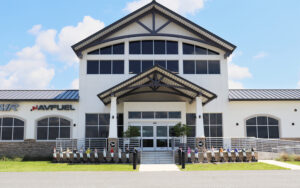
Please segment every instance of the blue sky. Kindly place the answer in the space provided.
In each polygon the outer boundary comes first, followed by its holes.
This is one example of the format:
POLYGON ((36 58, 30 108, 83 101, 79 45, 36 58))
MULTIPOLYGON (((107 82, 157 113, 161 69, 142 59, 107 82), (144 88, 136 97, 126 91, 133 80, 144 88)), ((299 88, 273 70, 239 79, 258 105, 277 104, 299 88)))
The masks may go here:
MULTIPOLYGON (((129 9, 137 7, 146 0, 127 1, 123 0, 67 0, 61 1, 53 0, 49 1, 29 0, 23 1, 15 0, 1 2, 0 13, 1 28, 0 59, 0 89, 23 88, 27 89, 38 88, 63 89, 75 87, 78 76, 78 62, 72 60, 73 57, 67 45, 82 39, 81 30, 87 35, 121 18, 129 13, 129 9), (68 36, 68 30, 73 34, 73 38, 68 36), (65 50, 69 57, 64 57, 65 50), (52 40, 47 40, 52 37, 52 40)), ((300 88, 300 26, 299 22, 300 16, 300 0, 242 0, 162 0, 158 0, 186 17, 237 46, 229 66, 232 87, 255 88, 300 88), (180 8, 175 7, 176 2, 180 8)))

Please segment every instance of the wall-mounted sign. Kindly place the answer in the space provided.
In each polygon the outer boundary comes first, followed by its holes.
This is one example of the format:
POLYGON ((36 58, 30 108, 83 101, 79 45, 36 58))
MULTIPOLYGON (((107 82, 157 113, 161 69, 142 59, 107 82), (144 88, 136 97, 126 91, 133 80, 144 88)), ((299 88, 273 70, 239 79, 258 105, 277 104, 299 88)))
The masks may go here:
POLYGON ((19 106, 19 104, 0 104, 0 111, 9 111, 14 110, 12 111, 17 111, 17 109, 19 106))
POLYGON ((199 141, 198 144, 199 147, 202 147, 203 146, 203 142, 201 141, 199 141))
POLYGON ((115 147, 115 142, 110 142, 110 146, 113 147, 115 147))
POLYGON ((52 110, 67 111, 71 111, 75 110, 72 105, 68 104, 66 105, 40 105, 32 106, 32 109, 29 111, 33 111, 37 110, 39 111, 41 110, 45 111, 52 110))

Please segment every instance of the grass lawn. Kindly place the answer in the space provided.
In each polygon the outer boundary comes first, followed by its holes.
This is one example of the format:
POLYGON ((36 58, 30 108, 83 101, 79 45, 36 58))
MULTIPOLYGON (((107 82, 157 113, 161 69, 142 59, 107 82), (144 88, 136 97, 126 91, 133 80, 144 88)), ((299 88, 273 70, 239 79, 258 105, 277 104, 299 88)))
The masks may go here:
POLYGON ((0 172, 23 172, 44 171, 133 171, 133 169, 132 165, 126 164, 77 164, 71 165, 73 164, 59 163, 52 163, 48 161, 0 161, 0 172))
POLYGON ((184 171, 206 171, 225 170, 286 170, 286 168, 284 168, 277 166, 264 163, 256 162, 258 163, 229 163, 211 164, 201 164, 203 163, 195 164, 186 164, 186 168, 183 170, 180 165, 179 167, 180 169, 184 171))

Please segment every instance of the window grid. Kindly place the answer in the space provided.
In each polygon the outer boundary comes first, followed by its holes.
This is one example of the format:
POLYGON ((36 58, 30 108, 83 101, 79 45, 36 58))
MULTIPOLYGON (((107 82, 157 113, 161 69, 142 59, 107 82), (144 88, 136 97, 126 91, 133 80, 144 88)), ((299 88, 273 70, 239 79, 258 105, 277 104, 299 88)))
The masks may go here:
POLYGON ((221 74, 221 72, 220 61, 218 60, 183 60, 183 73, 186 74, 221 74), (217 73, 210 73, 210 71, 209 67, 210 63, 214 63, 212 62, 218 62, 219 64, 219 72, 217 73), (193 62, 193 68, 194 66, 193 73, 186 73, 185 68, 185 64, 189 62, 193 62), (206 62, 206 73, 202 73, 199 69, 198 71, 200 72, 197 72, 197 63, 204 63, 202 62, 206 62))
POLYGON ((61 135, 61 128, 70 128, 69 131, 70 133, 68 138, 72 137, 71 136, 71 122, 69 120, 65 119, 64 120, 68 121, 69 123, 69 125, 67 126, 61 126, 61 119, 64 119, 63 118, 51 116, 52 117, 49 117, 42 119, 37 122, 39 122, 43 120, 47 119, 47 125, 45 126, 46 125, 41 126, 37 125, 37 131, 39 127, 40 128, 47 128, 47 139, 38 139, 38 130, 37 133, 37 140, 57 140, 55 139, 49 139, 50 131, 50 127, 52 128, 58 128, 58 137, 56 138, 62 138, 60 137, 61 135), (50 126, 50 118, 58 118, 58 125, 53 126, 53 125, 50 126))
POLYGON ((176 74, 178 74, 179 70, 179 64, 178 60, 129 60, 129 74, 138 74, 145 71, 149 69, 143 70, 143 63, 149 62, 152 61, 152 65, 151 68, 156 65, 158 65, 157 61, 158 62, 163 62, 165 63, 165 67, 162 67, 176 74), (138 72, 135 72, 134 68, 130 66, 132 66, 137 63, 138 65, 139 63, 139 68, 138 72), (177 70, 170 70, 174 67, 170 64, 175 64, 177 70))
MULTIPOLYGON (((208 127, 208 135, 204 135, 210 137, 215 137, 213 136, 212 135, 211 127, 213 126, 220 127, 221 127, 221 131, 222 135, 220 135, 222 138, 223 134, 223 129, 222 131, 223 127, 222 125, 223 123, 223 118, 221 113, 204 113, 203 115, 203 119, 205 115, 208 119, 207 125, 204 121, 204 128, 207 127, 208 127), (221 124, 217 122, 216 124, 212 124, 211 120, 211 116, 214 115, 216 115, 217 118, 219 114, 219 117, 221 117, 221 124)), ((218 122, 218 119, 217 120, 218 122)), ((218 132, 217 133, 218 135, 218 132)))
POLYGON ((142 40, 140 41, 130 41, 129 44, 129 48, 130 50, 130 44, 138 43, 139 45, 139 51, 138 53, 134 53, 129 50, 129 53, 131 55, 163 55, 178 55, 179 50, 177 49, 179 48, 178 41, 163 40, 142 40), (152 53, 147 53, 143 51, 143 43, 149 42, 151 41, 152 45, 152 53), (164 53, 156 53, 156 51, 155 44, 159 42, 163 42, 164 44, 164 53), (173 43, 177 43, 177 48, 176 53, 172 53, 168 51, 168 44, 172 44, 173 43))
POLYGON ((108 46, 105 46, 101 48, 94 50, 87 53, 89 55, 124 55, 125 51, 125 44, 123 43, 120 43, 112 45, 108 46), (122 53, 114 53, 114 46, 117 50, 117 47, 115 47, 120 45, 124 47, 123 48, 122 53), (105 54, 101 54, 101 50, 106 49, 107 48, 111 48, 110 53, 111 54, 103 53, 105 54))
POLYGON ((183 41, 182 46, 183 50, 182 48, 183 55, 220 55, 218 52, 211 50, 207 48, 201 47, 196 45, 185 43, 183 41), (191 53, 190 54, 186 48, 189 46, 193 46, 193 52, 191 53), (205 52, 204 54, 202 53, 197 53, 197 50, 196 49, 204 50, 205 52))
POLYGON ((275 118, 268 116, 256 116, 251 118, 250 118, 246 120, 246 134, 248 137, 247 127, 255 127, 256 129, 256 138, 260 138, 259 136, 259 132, 258 127, 266 126, 267 128, 267 133, 268 137, 266 138, 270 138, 270 132, 269 128, 270 126, 273 127, 278 127, 278 137, 279 135, 279 121, 275 118), (266 118, 267 123, 265 124, 259 124, 258 121, 258 117, 262 117, 266 118), (269 118, 275 119, 277 121, 277 125, 270 125, 269 122, 269 118), (247 121, 252 119, 255 118, 255 125, 247 125, 247 121))
POLYGON ((120 74, 124 74, 124 66, 125 68, 124 60, 88 60, 87 63, 87 74, 120 74), (89 73, 89 63, 94 63, 97 62, 98 66, 98 68, 97 73, 95 72, 91 73, 90 71, 89 73), (101 62, 103 67, 104 65, 102 64, 106 62, 110 62, 110 72, 100 72, 102 71, 101 64, 101 62), (122 68, 121 72, 118 72, 117 69, 114 69, 117 67, 117 62, 122 62, 122 68), (115 65, 116 67, 114 67, 115 65))
POLYGON ((181 112, 179 111, 138 111, 140 112, 136 111, 129 111, 128 114, 128 119, 181 119, 181 112), (147 112, 153 113, 153 118, 149 118, 143 117, 143 113, 144 113, 147 112), (167 117, 165 118, 158 118, 157 115, 159 113, 163 113, 161 112, 166 113, 167 113, 167 117), (131 117, 131 113, 138 113, 139 118, 133 118, 131 117), (179 113, 179 117, 171 117, 170 113, 179 113))
POLYGON ((0 141, 19 141, 24 140, 24 121, 20 119, 18 119, 18 120, 23 122, 23 126, 15 126, 15 119, 17 118, 9 117, 1 117, 0 120, 0 141), (3 140, 2 137, 3 139, 3 128, 10 128, 12 129, 11 138, 12 139, 7 139, 3 140), (14 136, 15 128, 23 128, 23 130, 22 139, 15 139, 14 136), (10 126, 5 126, 4 127, 3 122, 5 118, 11 118, 12 120, 12 125, 10 126))

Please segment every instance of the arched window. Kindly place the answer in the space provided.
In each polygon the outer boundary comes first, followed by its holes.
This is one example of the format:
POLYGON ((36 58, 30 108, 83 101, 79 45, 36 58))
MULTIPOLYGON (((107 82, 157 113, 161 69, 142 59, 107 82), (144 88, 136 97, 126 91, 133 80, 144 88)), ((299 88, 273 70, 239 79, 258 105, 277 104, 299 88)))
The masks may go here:
POLYGON ((42 119, 37 122, 37 140, 55 140, 58 138, 70 138, 71 124, 72 123, 68 120, 60 117, 48 117, 43 119, 42 119))
POLYGON ((246 120, 246 129, 247 137, 267 138, 279 138, 279 121, 276 119, 271 117, 265 116, 256 116, 246 120))
POLYGON ((6 141, 13 140, 24 140, 24 121, 21 120, 17 118, 9 117, 1 117, 0 120, 0 140, 6 141))

